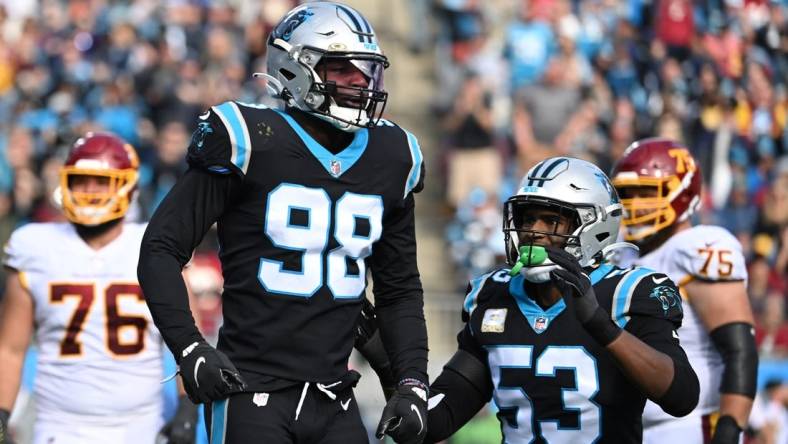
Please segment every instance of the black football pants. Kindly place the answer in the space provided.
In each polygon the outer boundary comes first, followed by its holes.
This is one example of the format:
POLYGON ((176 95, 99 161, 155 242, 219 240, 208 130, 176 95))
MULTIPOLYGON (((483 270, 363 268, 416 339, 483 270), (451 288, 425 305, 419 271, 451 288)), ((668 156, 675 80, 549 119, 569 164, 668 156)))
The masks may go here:
POLYGON ((360 417, 359 409, 350 387, 334 395, 335 399, 312 383, 305 383, 269 393, 238 393, 225 400, 206 405, 205 412, 206 425, 210 444, 357 444, 368 443, 367 434, 360 417))

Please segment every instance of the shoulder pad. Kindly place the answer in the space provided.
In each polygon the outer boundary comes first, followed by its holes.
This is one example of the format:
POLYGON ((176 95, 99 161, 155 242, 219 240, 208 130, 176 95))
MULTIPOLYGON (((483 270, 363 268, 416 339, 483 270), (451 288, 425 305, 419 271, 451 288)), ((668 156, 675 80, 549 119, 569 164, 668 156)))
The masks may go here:
POLYGON ((406 136, 411 159, 411 167, 408 173, 403 198, 407 197, 410 192, 417 193, 423 189, 425 167, 424 169, 423 155, 421 151, 419 143, 415 135, 400 127, 406 136))
POLYGON ((650 269, 641 267, 623 270, 614 290, 611 309, 611 318, 623 329, 632 316, 646 316, 669 319, 679 327, 682 317, 682 304, 678 289, 668 276, 650 269))
POLYGON ((411 193, 419 193, 423 188, 424 184, 425 168, 423 155, 417 137, 404 128, 389 120, 385 119, 379 119, 375 127, 371 130, 390 143, 396 144, 398 153, 396 154, 398 163, 403 161, 405 170, 403 179, 403 200, 411 193), (400 144, 404 144, 407 148, 407 152, 401 152, 400 144))
POLYGON ((418 140, 415 135, 403 128, 396 125, 389 121, 385 121, 390 125, 395 126, 401 130, 405 135, 409 151, 411 161, 405 184, 403 199, 412 192, 417 193, 423 189, 424 183, 425 168, 423 160, 423 155, 418 140))
POLYGON ((462 315, 463 321, 467 322, 470 316, 480 303, 486 301, 486 295, 481 291, 486 288, 487 283, 491 281, 495 283, 508 284, 510 278, 509 273, 509 269, 504 268, 494 270, 470 281, 465 299, 463 305, 463 310, 462 315))
POLYGON ((701 280, 714 281, 747 280, 747 271, 741 245, 738 240, 724 228, 715 226, 697 226, 690 229, 676 244, 676 248, 674 252, 667 251, 666 254, 671 254, 677 265, 685 274, 701 280))
POLYGON ((221 174, 235 173, 243 177, 246 173, 251 159, 252 151, 252 144, 247 123, 242 110, 245 108, 266 109, 261 105, 242 104, 230 101, 212 107, 200 116, 193 134, 188 151, 187 159, 190 165, 199 167, 209 171, 221 174))
POLYGON ((45 227, 48 225, 37 223, 29 223, 15 230, 11 235, 4 247, 3 265, 18 271, 27 271, 39 260, 34 253, 38 251, 46 244, 48 238, 45 227))

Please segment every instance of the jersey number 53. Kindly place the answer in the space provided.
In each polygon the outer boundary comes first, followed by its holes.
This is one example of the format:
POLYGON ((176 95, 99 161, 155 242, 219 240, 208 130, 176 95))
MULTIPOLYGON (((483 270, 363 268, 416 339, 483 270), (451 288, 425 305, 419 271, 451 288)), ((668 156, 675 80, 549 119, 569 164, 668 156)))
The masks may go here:
MULTIPOLYGON (((549 346, 537 357, 533 356, 534 347, 529 345, 511 346, 488 346, 488 359, 494 386, 494 399, 502 414, 512 418, 512 422, 504 421, 504 435, 512 442, 533 442, 536 435, 540 434, 548 443, 592 443, 600 436, 601 408, 592 399, 599 391, 598 370, 595 358, 582 346, 549 346), (535 394, 526 392, 522 387, 508 386, 502 383, 502 372, 505 368, 532 372, 537 379, 545 377, 544 384, 549 384, 549 378, 556 378, 556 370, 571 370, 575 375, 575 388, 562 389, 560 401, 564 411, 576 413, 578 417, 578 427, 563 427, 557 419, 535 420, 532 399, 535 394)), ((546 400, 537 398, 538 403, 546 400)))

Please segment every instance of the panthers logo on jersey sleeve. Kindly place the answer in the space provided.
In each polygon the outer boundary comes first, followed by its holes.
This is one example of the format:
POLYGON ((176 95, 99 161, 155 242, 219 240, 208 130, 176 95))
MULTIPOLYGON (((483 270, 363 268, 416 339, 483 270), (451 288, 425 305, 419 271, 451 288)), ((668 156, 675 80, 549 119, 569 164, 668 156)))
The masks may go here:
POLYGON ((619 269, 610 273, 605 280, 611 279, 615 280, 611 306, 611 317, 620 327, 624 328, 633 316, 642 316, 665 319, 673 323, 677 328, 681 325, 683 314, 680 294, 676 286, 667 275, 642 267, 619 269))
POLYGON ((686 275, 696 279, 708 281, 735 281, 747 279, 747 271, 740 243, 733 235, 723 228, 714 226, 698 226, 681 233, 680 237, 671 243, 677 247, 675 252, 665 252, 676 261, 675 265, 686 275))
POLYGON ((196 127, 193 133, 188 151, 187 159, 190 165, 202 168, 215 173, 225 174, 235 173, 243 177, 247 172, 251 160, 253 139, 250 135, 250 130, 242 112, 241 108, 251 106, 230 102, 226 102, 211 108, 199 117, 196 127))

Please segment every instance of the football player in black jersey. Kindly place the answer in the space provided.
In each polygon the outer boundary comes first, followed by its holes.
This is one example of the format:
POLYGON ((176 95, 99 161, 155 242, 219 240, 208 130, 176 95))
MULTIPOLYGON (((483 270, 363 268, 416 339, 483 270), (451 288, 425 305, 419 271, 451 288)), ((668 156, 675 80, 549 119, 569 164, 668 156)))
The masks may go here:
POLYGON ((314 2, 294 8, 279 23, 268 38, 268 86, 287 105, 282 110, 234 102, 216 105, 200 117, 187 154, 190 167, 155 212, 143 241, 138 272, 154 320, 177 359, 186 390, 194 402, 209 403, 206 420, 212 442, 343 443, 368 442, 352 391, 359 374, 348 370, 348 360, 354 341, 354 328, 365 292, 367 267, 371 272, 382 339, 390 355, 397 386, 381 417, 382 428, 400 442, 420 442, 426 431, 427 340, 414 234, 414 194, 423 189, 424 161, 415 136, 380 116, 388 96, 383 89, 383 70, 389 65, 367 20, 359 12, 338 3, 314 2), (193 325, 180 272, 207 230, 217 222, 224 282, 223 305, 224 322, 216 348, 208 345, 193 325))
MULTIPOLYGON (((642 440, 641 415, 647 398, 655 401, 668 413, 679 416, 688 414, 697 404, 699 388, 697 377, 689 364, 675 333, 682 321, 680 297, 674 284, 664 274, 643 268, 620 269, 605 262, 606 257, 622 244, 615 244, 623 208, 606 175, 594 165, 578 159, 559 157, 545 160, 531 169, 504 207, 504 228, 509 268, 497 269, 472 281, 463 306, 464 327, 458 335, 458 350, 431 386, 428 441, 444 440, 469 420, 492 398, 496 403, 505 443, 636 443, 642 440)), ((369 356, 370 344, 360 344, 359 348, 369 356)))

